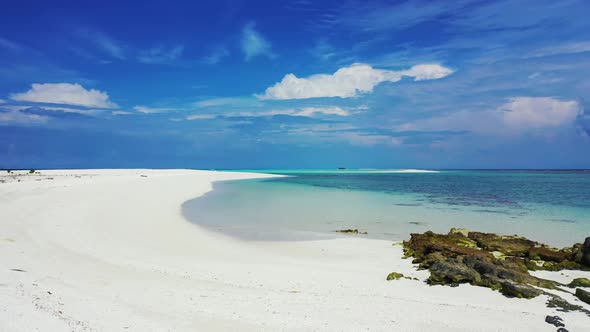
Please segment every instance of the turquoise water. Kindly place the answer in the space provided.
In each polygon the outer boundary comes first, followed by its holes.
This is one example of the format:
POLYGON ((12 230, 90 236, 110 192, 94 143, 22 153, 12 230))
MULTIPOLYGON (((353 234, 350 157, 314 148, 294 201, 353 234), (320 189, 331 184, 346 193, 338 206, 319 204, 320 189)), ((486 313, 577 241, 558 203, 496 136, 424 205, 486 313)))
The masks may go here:
POLYGON ((590 171, 467 171, 409 172, 364 170, 344 171, 311 170, 301 171, 265 170, 277 174, 285 174, 289 177, 268 179, 222 182, 215 184, 213 191, 200 198, 185 203, 183 210, 188 219, 206 227, 243 238, 262 240, 295 240, 339 237, 333 230, 353 228, 369 232, 368 237, 395 240, 405 240, 410 233, 427 231, 446 232, 452 227, 462 227, 483 231, 522 235, 557 246, 563 246, 582 241, 586 236, 590 236, 590 171))

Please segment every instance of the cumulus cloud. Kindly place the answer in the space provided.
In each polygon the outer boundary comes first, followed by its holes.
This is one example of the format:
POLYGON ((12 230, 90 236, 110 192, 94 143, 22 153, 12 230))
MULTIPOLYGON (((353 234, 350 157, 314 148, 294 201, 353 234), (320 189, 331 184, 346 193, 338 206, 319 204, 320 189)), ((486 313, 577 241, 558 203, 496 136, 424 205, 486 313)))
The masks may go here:
POLYGON ((580 112, 580 106, 578 102, 571 100, 561 100, 551 97, 514 97, 495 109, 480 111, 463 110, 438 117, 434 117, 400 125, 397 129, 410 130, 464 130, 487 135, 517 135, 523 133, 535 131, 544 132, 548 130, 574 126, 580 112))
POLYGON ((453 73, 453 70, 437 64, 423 64, 414 66, 407 70, 397 71, 376 69, 367 64, 358 63, 347 67, 341 68, 333 74, 319 74, 304 78, 299 78, 292 73, 285 75, 282 81, 266 89, 265 93, 256 96, 261 99, 275 99, 279 100, 290 99, 302 99, 324 97, 334 97, 347 98, 357 96, 358 94, 372 92, 374 87, 383 82, 399 82, 404 76, 413 77, 415 81, 430 80, 442 78, 453 73))
POLYGON ((170 48, 166 48, 162 46, 155 47, 151 49, 140 52, 138 57, 138 61, 145 64, 168 64, 172 63, 182 56, 184 49, 184 45, 180 45, 170 48))
POLYGON ((549 97, 520 97, 510 99, 508 103, 504 104, 501 108, 503 121, 509 127, 518 129, 525 128, 538 128, 557 127, 574 122, 579 112, 579 106, 576 100, 563 101, 549 97))
POLYGON ((27 92, 12 94, 9 98, 16 101, 22 101, 40 103, 46 103, 72 105, 85 107, 108 108, 117 108, 116 104, 110 101, 107 93, 93 89, 88 90, 79 84, 61 83, 47 83, 43 84, 35 83, 31 87, 27 92))
POLYGON ((251 22, 245 26, 242 31, 241 44, 242 51, 244 54, 246 62, 258 56, 265 56, 271 59, 277 57, 272 50, 271 43, 264 37, 255 29, 255 23, 251 22))

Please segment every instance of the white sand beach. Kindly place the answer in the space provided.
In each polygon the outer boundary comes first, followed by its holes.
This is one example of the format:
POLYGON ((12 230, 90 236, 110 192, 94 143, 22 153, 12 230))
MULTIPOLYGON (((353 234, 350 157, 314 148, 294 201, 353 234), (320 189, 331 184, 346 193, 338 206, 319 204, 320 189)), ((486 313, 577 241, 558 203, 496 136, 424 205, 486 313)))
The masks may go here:
MULTIPOLYGON (((587 331, 590 318, 579 312, 564 313, 545 307, 545 295, 530 300, 505 297, 489 289, 464 285, 459 287, 429 286, 425 282, 428 271, 416 271, 410 260, 402 259, 402 247, 386 241, 344 236, 340 239, 293 242, 260 242, 240 240, 206 230, 184 219, 181 212, 181 204, 211 190, 213 181, 270 176, 262 174, 183 170, 63 170, 15 177, 1 175, 0 191, 0 331, 381 331, 556 331, 556 327, 545 322, 545 315, 560 315, 569 331, 587 331), (387 274, 394 271, 420 280, 385 281, 387 274)), ((564 282, 585 273, 552 273, 564 282)))

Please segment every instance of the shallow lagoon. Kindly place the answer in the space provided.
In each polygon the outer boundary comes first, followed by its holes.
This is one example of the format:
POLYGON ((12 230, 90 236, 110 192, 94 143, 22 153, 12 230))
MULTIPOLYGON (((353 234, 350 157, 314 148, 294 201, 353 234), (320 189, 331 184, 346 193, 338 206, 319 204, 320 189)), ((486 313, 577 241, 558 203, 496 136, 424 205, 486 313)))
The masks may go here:
POLYGON ((216 183, 213 191, 199 198, 186 202, 182 210, 188 219, 206 227, 245 239, 264 240, 302 240, 345 236, 333 232, 339 229, 355 228, 369 232, 364 236, 397 241, 406 239, 410 233, 427 231, 446 232, 452 227, 462 227, 481 231, 523 235, 559 247, 582 241, 585 236, 590 236, 590 172, 582 171, 442 171, 438 172, 390 171, 328 171, 324 170, 302 171, 272 170, 276 174, 286 174, 290 177, 261 180, 232 181, 216 183))

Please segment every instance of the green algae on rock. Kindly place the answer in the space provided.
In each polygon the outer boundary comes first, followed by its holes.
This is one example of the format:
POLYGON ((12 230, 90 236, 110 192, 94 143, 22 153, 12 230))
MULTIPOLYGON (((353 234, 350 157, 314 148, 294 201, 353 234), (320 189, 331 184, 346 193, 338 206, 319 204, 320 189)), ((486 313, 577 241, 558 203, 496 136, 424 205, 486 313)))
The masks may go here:
POLYGON ((403 278, 410 279, 409 277, 405 277, 402 273, 392 272, 387 276, 386 280, 397 280, 403 278))
MULTIPOLYGON (((404 241, 404 257, 413 257, 413 263, 419 264, 419 269, 428 269, 431 273, 427 281, 430 285, 446 285, 455 286, 461 283, 467 283, 477 286, 487 287, 499 291, 506 296, 524 298, 535 297, 545 292, 534 287, 549 289, 560 289, 563 285, 557 282, 536 277, 529 274, 528 270, 538 270, 585 269, 589 268, 584 259, 587 246, 580 244, 559 250, 517 235, 509 236, 478 232, 474 232, 463 229, 453 229, 447 234, 437 234, 430 231, 420 234, 411 234, 410 241, 404 241)), ((590 245, 588 238, 586 242, 590 245)))
POLYGON ((568 286, 572 288, 579 287, 590 287, 590 279, 584 278, 576 278, 572 280, 568 286))

